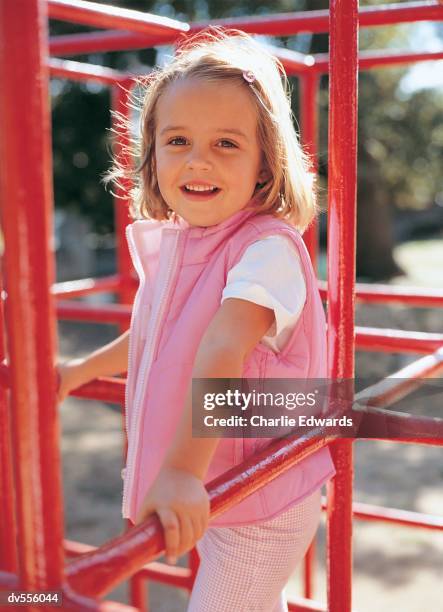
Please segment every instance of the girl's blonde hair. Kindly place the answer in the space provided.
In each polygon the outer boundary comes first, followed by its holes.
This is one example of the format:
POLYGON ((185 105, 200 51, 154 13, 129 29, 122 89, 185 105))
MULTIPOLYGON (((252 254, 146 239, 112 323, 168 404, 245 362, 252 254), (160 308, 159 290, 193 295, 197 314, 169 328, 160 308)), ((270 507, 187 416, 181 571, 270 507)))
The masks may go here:
MULTIPOLYGON (((198 78, 206 81, 238 83, 249 89, 253 101, 257 110, 258 124, 258 139, 270 177, 266 182, 258 185, 254 195, 256 213, 268 213, 283 218, 301 230, 305 229, 316 213, 314 181, 309 161, 301 147, 293 124, 289 84, 283 67, 279 60, 248 35, 238 30, 211 27, 187 40, 179 48, 171 63, 150 73, 143 83, 144 92, 141 111, 141 138, 135 142, 139 164, 134 172, 139 184, 133 189, 131 213, 135 218, 147 218, 161 220, 169 219, 174 215, 160 193, 156 174, 155 151, 156 109, 160 97, 171 83, 186 78, 198 78), (244 73, 251 73, 249 80, 245 79, 244 73)), ((117 179, 129 173, 116 162, 105 180, 117 179)))

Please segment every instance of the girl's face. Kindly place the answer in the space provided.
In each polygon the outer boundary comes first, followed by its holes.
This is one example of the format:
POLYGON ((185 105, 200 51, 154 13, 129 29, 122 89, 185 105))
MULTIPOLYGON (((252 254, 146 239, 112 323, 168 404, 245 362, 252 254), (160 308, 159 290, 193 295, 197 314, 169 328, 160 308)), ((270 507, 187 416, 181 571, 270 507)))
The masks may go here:
POLYGON ((257 113, 246 86, 223 82, 212 83, 194 78, 190 78, 172 83, 158 99, 156 113, 155 153, 158 185, 163 198, 170 208, 191 225, 206 227, 221 223, 245 207, 253 195, 257 182, 263 181, 266 175, 262 162, 262 156, 257 137, 257 113))

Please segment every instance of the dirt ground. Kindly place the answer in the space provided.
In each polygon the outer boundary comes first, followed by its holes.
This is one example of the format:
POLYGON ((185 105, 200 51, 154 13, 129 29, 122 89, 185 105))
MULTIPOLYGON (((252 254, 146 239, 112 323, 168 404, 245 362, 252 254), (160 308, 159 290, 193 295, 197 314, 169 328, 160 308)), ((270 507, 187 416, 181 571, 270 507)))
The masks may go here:
MULTIPOLYGON (((121 506, 121 477, 123 437, 119 407, 109 404, 72 398, 66 400, 60 408, 61 419, 66 538, 98 546, 122 531, 121 506)), ((353 556, 354 562, 353 608, 360 612, 387 611, 416 612, 436 612, 441 610, 441 586, 443 582, 443 532, 415 529, 387 524, 354 520, 353 556)), ((355 442, 354 501, 437 515, 443 514, 443 454, 439 448, 367 440, 355 442)), ((395 307, 358 307, 357 324, 436 332, 441 332, 442 314, 436 310, 395 307)), ((61 322, 59 326, 59 350, 62 358, 85 354, 113 339, 117 333, 116 327, 61 322)), ((408 249, 399 249, 397 256, 410 273, 407 279, 400 279, 402 283, 437 285, 441 268, 431 262, 443 260, 442 245, 432 245, 432 257, 423 256, 425 274, 416 271, 417 256, 413 246, 408 249)), ((357 355, 356 374, 382 376, 397 370, 414 358, 389 354, 368 353, 357 355)), ((187 594, 183 591, 149 583, 150 610, 154 612, 182 612, 186 610, 187 594)), ((326 602, 325 551, 325 519, 323 515, 317 538, 317 568, 314 597, 326 602)), ((127 603, 127 584, 123 583, 106 598, 127 603)), ((301 594, 300 572, 296 572, 287 588, 288 596, 301 594)), ((431 407, 434 416, 441 413, 441 399, 431 407)))

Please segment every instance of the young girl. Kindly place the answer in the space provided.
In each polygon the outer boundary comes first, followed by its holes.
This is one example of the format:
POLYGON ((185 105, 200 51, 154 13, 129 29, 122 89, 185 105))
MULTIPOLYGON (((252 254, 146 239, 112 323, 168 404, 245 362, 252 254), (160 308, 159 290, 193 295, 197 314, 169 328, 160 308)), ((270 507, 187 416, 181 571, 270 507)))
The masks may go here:
POLYGON ((137 220, 127 228, 128 243, 140 284, 134 304, 130 332, 86 358, 61 364, 60 401, 72 389, 97 376, 128 371, 126 393, 128 456, 124 477, 123 516, 137 524, 156 511, 165 531, 166 553, 170 563, 197 543, 201 561, 189 605, 188 612, 287 611, 283 590, 288 579, 304 555, 319 525, 321 486, 336 473, 327 447, 318 451, 209 524, 209 500, 204 484, 241 462, 269 442, 265 439, 192 437, 191 386, 192 378, 325 378, 325 319, 310 261, 299 232, 307 226, 315 212, 312 180, 292 123, 286 76, 280 64, 250 37, 238 31, 211 30, 179 50, 172 63, 150 75, 143 103, 140 178, 132 209, 137 220))

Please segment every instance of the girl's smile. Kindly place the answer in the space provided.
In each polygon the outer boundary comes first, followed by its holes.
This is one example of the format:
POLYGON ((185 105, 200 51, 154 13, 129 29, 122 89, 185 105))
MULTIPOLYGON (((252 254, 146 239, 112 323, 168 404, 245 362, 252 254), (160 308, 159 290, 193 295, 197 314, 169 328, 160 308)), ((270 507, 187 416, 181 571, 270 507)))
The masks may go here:
POLYGON ((202 182, 192 181, 181 186, 181 190, 186 197, 191 201, 209 200, 215 197, 220 192, 220 188, 211 184, 202 182))
POLYGON ((210 82, 194 78, 189 78, 171 84, 159 98, 156 110, 156 134, 155 153, 157 177, 160 191, 167 205, 190 224, 205 227, 220 223, 245 207, 253 196, 257 184, 266 174, 257 135, 257 113, 246 83, 210 82))

